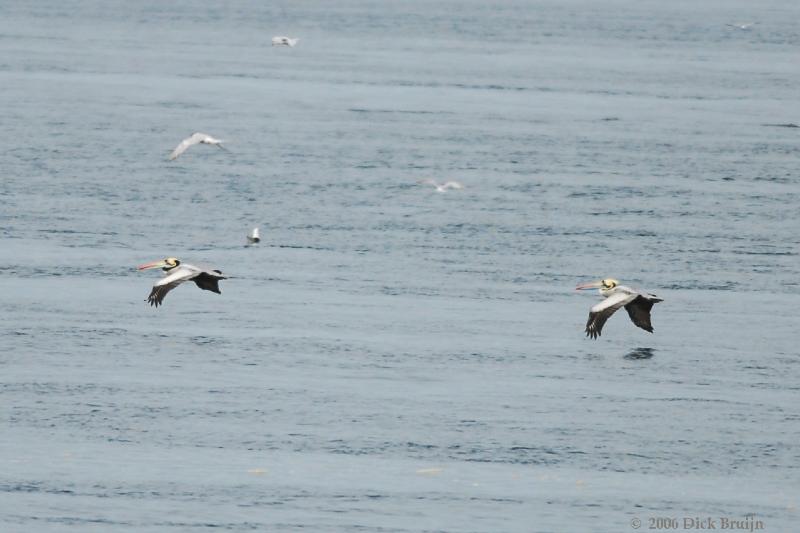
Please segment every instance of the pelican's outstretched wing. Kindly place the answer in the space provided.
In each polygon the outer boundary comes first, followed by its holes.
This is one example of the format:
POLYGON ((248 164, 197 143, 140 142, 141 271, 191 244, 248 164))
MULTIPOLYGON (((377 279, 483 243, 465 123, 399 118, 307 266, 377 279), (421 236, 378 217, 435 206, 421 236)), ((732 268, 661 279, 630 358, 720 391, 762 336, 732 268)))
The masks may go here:
POLYGON ((455 181, 448 181, 442 185, 442 188, 446 189, 450 188, 457 189, 463 189, 463 185, 459 182, 455 181))
POLYGON ((638 327, 652 333, 653 329, 651 323, 651 318, 650 313, 654 304, 663 300, 656 298, 650 298, 640 295, 638 295, 635 299, 625 305, 625 307, 633 323, 638 327))
POLYGON ((602 329, 605 323, 618 309, 626 304, 637 296, 621 292, 612 295, 591 308, 585 331, 587 336, 595 339, 601 335, 602 329))
POLYGON ((147 300, 151 306, 157 307, 163 303, 163 300, 168 292, 179 285, 181 282, 174 282, 169 284, 163 285, 154 285, 149 296, 147 300))
POLYGON ((219 289, 218 282, 221 279, 227 279, 223 276, 222 276, 220 271, 206 272, 205 271, 200 273, 192 279, 199 288, 221 294, 219 289))
POLYGON ((147 300, 151 306, 158 306, 162 304, 163 300, 167 293, 182 283, 197 276, 202 271, 189 265, 182 265, 171 271, 164 277, 155 283, 147 300))

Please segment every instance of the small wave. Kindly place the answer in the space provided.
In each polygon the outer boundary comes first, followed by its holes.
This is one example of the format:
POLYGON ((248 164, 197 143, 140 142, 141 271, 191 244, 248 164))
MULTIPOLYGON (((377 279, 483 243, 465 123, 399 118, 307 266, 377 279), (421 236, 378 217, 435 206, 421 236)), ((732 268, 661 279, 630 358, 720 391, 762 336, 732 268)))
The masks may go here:
POLYGON ((799 254, 789 251, 767 251, 745 250, 733 250, 731 253, 741 255, 752 255, 775 256, 795 256, 799 254))
POLYGON ((737 284, 732 282, 728 282, 720 284, 709 283, 705 283, 698 281, 687 281, 677 284, 663 285, 664 289, 671 290, 698 290, 727 291, 734 290, 737 286, 737 284))
POLYGON ((80 277, 87 276, 108 278, 106 277, 125 277, 130 275, 133 271, 129 269, 112 269, 96 267, 90 267, 86 268, 82 267, 57 266, 45 267, 32 267, 21 265, 0 266, 0 272, 9 274, 23 278, 71 277, 80 277))
POLYGON ((349 108, 348 111, 355 113, 393 114, 400 114, 423 115, 451 115, 455 113, 446 111, 412 110, 407 110, 377 109, 355 108, 349 108))
POLYGON ((639 347, 631 351, 624 356, 624 359, 631 360, 644 360, 653 358, 655 354, 655 349, 647 347, 639 347))

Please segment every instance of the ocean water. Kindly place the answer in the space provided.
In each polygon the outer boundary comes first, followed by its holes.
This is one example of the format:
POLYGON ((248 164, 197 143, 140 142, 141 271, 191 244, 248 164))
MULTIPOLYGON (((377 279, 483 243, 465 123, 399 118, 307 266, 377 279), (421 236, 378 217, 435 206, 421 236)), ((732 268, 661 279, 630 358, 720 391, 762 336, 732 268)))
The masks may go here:
POLYGON ((800 129, 775 125, 800 124, 800 7, 795 1, 620 1, 382 2, 8 1, 0 5, 0 99, 3 111, 0 164, 0 532, 380 531, 385 532, 619 532, 649 529, 653 518, 695 518, 759 520, 769 532, 795 531, 800 517, 800 354, 796 306, 800 291, 800 129), (600 340, 586 340, 582 327, 597 296, 573 291, 576 283, 610 276, 664 298, 653 310, 654 335, 633 327, 623 311, 609 321, 600 340), (156 310, 144 301, 158 273, 135 271, 136 265, 168 256, 223 270, 220 296, 182 285, 156 310), (169 150, 195 130, 227 140, 228 152, 198 145, 170 163, 169 150), (441 194, 417 179, 460 180, 466 188, 441 194), (295 48, 269 46, 273 35, 300 37, 295 48), (261 227, 261 245, 244 247, 247 231, 261 227), (725 25, 752 22, 748 31, 725 25))

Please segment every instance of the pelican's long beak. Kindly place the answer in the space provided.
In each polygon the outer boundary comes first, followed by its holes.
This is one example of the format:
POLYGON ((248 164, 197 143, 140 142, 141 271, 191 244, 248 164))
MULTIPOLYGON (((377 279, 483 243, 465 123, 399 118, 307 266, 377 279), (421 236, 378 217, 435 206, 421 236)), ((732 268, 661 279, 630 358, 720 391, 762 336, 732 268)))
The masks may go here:
POLYGON ((591 282, 583 283, 578 285, 575 290, 579 290, 598 289, 602 287, 602 281, 594 281, 596 282, 591 282))
POLYGON ((166 266, 167 266, 165 261, 164 260, 160 260, 158 261, 157 261, 140 265, 137 268, 139 271, 156 268, 162 268, 166 266))

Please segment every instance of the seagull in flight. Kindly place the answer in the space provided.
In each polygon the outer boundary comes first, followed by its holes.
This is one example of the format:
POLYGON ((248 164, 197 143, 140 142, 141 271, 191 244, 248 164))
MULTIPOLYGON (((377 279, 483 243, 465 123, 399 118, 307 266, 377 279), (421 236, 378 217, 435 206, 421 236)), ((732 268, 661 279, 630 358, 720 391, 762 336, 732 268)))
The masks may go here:
POLYGON ((172 152, 169 157, 170 160, 174 160, 183 153, 190 147, 197 144, 207 144, 216 146, 222 149, 226 149, 222 145, 222 140, 214 138, 207 134, 198 132, 195 132, 189 137, 181 141, 172 152))
POLYGON ((748 30, 754 26, 756 22, 752 22, 748 23, 726 24, 726 26, 734 28, 741 30, 748 30))
POLYGON ((465 188, 460 182, 454 181, 448 181, 442 184, 439 183, 432 179, 425 179, 417 182, 417 183, 424 184, 432 185, 436 188, 437 192, 445 192, 449 189, 454 189, 459 190, 465 188))
POLYGON ((228 279, 218 270, 207 270, 191 265, 183 263, 177 258, 172 257, 157 261, 138 266, 137 270, 141 271, 160 267, 164 272, 164 277, 155 283, 147 300, 151 306, 157 307, 162 304, 167 293, 185 281, 192 281, 201 289, 221 294, 218 285, 219 280, 228 279))
POLYGON ((247 237, 248 244, 253 245, 258 244, 260 241, 259 227, 255 227, 250 233, 247 237))
POLYGON ((300 38, 292 38, 285 36, 276 36, 272 38, 272 46, 286 46, 293 47, 299 42, 300 38))
POLYGON ((605 297, 603 301, 591 308, 585 331, 587 336, 595 339, 599 336, 605 323, 619 308, 624 307, 635 325, 649 332, 653 332, 650 315, 653 304, 664 301, 652 294, 644 293, 622 285, 615 279, 608 278, 600 281, 581 284, 577 286, 575 290, 598 289, 599 294, 605 297))

